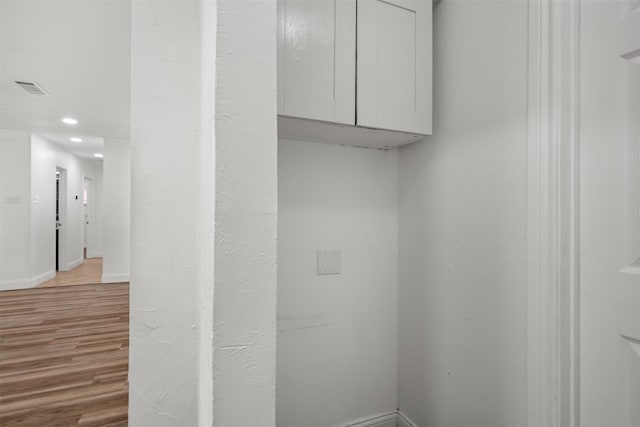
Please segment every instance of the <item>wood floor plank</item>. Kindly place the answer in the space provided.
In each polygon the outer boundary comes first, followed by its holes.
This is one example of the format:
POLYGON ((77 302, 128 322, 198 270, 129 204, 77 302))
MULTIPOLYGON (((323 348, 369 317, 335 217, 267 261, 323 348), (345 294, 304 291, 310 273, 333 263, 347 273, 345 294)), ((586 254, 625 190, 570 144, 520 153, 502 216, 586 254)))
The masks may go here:
POLYGON ((127 427, 129 320, 129 285, 124 284, 98 284, 63 287, 41 287, 25 290, 0 292, 0 426, 32 427, 79 426, 102 426, 127 427))
POLYGON ((101 281, 102 271, 102 258, 90 258, 88 259, 84 259, 83 263, 76 267, 70 271, 57 272, 54 278, 39 285, 42 288, 46 287, 69 286, 80 284, 93 283, 98 283, 101 281))

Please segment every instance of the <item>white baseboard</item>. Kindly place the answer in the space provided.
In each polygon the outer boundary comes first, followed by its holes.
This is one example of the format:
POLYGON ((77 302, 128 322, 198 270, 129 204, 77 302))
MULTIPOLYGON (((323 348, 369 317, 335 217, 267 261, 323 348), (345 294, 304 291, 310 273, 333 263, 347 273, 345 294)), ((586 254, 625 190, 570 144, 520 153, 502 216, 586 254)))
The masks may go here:
POLYGON ((55 277, 55 272, 56 271, 53 270, 40 274, 29 279, 15 280, 4 281, 0 282, 0 291, 10 290, 14 290, 27 289, 35 287, 44 282, 55 277))
POLYGON ((397 417, 397 411, 393 411, 386 413, 380 414, 369 417, 364 418, 347 423, 344 427, 396 427, 397 417))
POLYGON ((68 263, 65 271, 67 271, 71 270, 76 267, 82 264, 84 260, 82 257, 68 263))
POLYGON ((397 427, 418 427, 418 425, 410 419, 403 413, 399 410, 397 410, 397 427))
POLYGON ((408 417, 398 410, 396 410, 391 412, 380 414, 350 422, 343 427, 419 427, 414 423, 408 417))
POLYGON ((103 274, 101 279, 102 283, 111 283, 128 282, 130 281, 129 276, 130 278, 129 274, 103 274))
POLYGON ((29 287, 35 287, 42 283, 55 277, 56 276, 56 272, 55 270, 51 270, 49 271, 41 274, 32 278, 31 281, 31 286, 29 287))
POLYGON ((103 257, 103 253, 101 252, 87 252, 87 258, 101 258, 103 257))
POLYGON ((33 287, 31 279, 25 279, 21 280, 9 280, 0 282, 0 291, 12 290, 27 289, 33 287))

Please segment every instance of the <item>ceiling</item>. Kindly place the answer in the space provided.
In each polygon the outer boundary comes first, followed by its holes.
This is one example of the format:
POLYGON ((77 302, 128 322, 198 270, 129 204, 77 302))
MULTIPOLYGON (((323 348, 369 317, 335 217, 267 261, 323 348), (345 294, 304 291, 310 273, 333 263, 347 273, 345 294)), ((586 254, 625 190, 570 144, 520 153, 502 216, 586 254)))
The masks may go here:
POLYGON ((128 0, 96 0, 70 1, 48 0, 37 1, 15 0, 1 0, 0 8, 0 127, 34 132, 82 157, 93 158, 94 152, 102 152, 103 138, 128 138, 130 129, 130 27, 131 5, 128 0), (47 96, 29 94, 16 84, 15 80, 36 82, 51 95, 47 96), (61 122, 62 117, 72 117, 78 120, 78 125, 67 125, 61 122), (83 138, 83 142, 70 142, 71 137, 83 138))

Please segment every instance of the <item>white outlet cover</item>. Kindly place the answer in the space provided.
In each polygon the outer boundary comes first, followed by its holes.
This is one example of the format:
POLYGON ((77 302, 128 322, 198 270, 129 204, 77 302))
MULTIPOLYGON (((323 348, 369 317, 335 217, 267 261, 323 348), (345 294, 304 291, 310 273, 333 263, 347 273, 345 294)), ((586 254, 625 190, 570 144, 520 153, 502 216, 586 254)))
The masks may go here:
POLYGON ((324 275, 341 274, 341 249, 317 249, 317 275, 324 275))

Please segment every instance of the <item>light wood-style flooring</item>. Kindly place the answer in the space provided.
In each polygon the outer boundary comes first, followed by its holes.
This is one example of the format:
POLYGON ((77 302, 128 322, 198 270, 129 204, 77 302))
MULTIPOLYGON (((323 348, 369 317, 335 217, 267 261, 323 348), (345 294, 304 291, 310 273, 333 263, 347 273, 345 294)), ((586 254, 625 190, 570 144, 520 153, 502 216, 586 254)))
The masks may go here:
POLYGON ((61 271, 57 272, 55 277, 37 286, 39 287, 43 287, 66 286, 84 284, 91 284, 100 283, 102 279, 102 258, 91 258, 89 259, 84 259, 83 263, 71 270, 67 271, 61 271))
POLYGON ((0 426, 54 427, 59 426, 127 426, 128 393, 129 284, 118 284, 100 284, 37 288, 0 292, 0 426))

